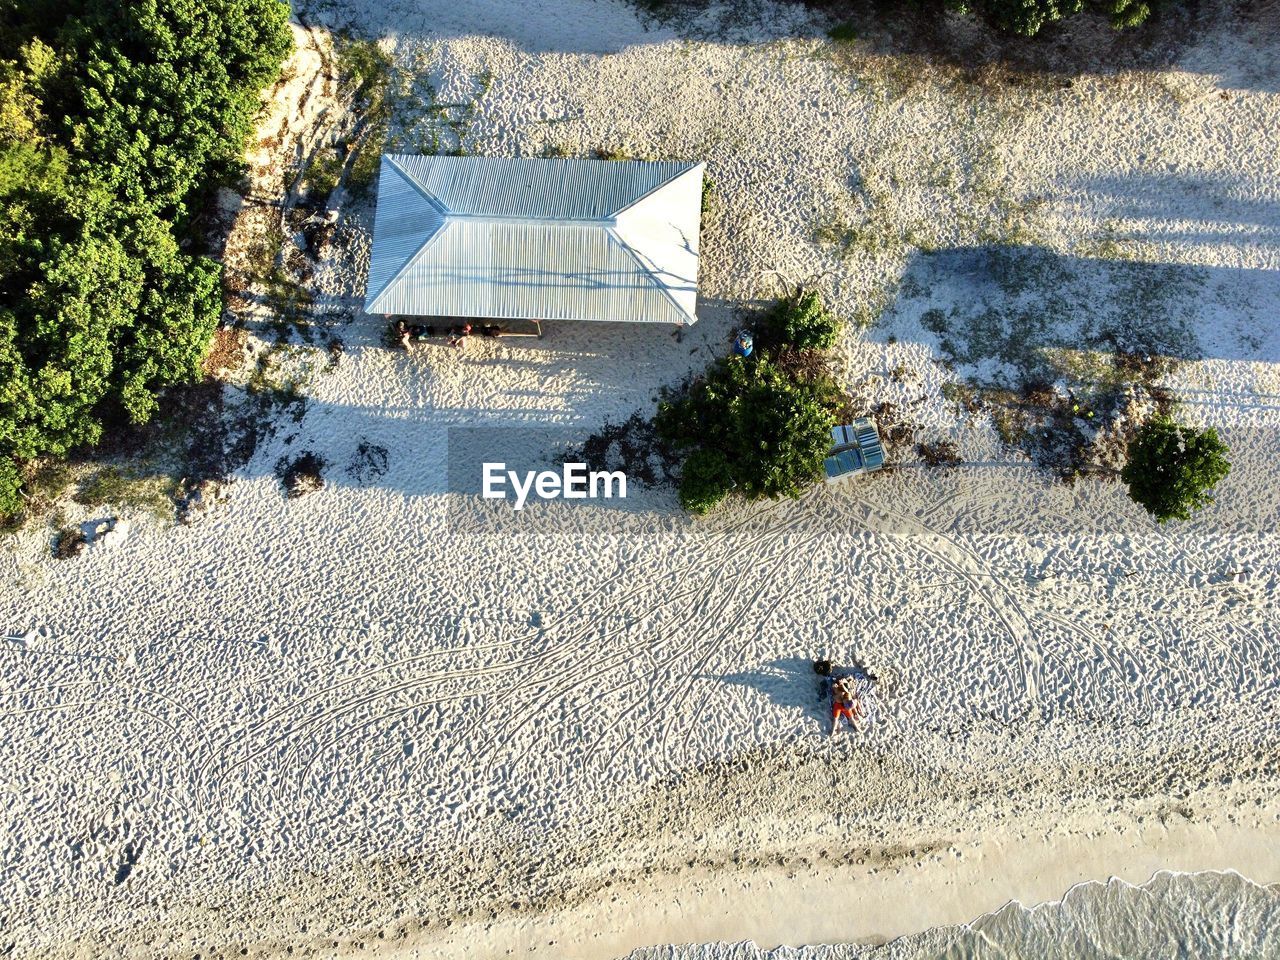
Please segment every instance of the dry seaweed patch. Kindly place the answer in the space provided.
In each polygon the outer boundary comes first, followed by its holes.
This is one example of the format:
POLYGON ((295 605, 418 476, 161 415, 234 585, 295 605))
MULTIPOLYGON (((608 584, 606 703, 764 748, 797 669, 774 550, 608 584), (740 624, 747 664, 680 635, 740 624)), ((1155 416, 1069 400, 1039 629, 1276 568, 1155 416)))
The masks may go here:
POLYGON ((323 471, 326 465, 324 459, 312 451, 306 451, 294 457, 283 457, 277 462, 275 471, 287 498, 296 499, 318 491, 324 487, 323 471))
POLYGON ((203 364, 203 371, 206 376, 224 376, 236 374, 246 360, 246 351, 248 336, 247 332, 241 328, 219 326, 215 332, 203 364))

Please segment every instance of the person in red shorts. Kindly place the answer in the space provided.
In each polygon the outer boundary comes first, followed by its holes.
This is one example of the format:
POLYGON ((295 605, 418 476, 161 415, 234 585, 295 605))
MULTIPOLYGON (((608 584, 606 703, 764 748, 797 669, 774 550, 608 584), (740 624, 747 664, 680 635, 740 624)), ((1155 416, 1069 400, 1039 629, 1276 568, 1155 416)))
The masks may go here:
POLYGON ((832 734, 836 734, 839 724, 840 718, 844 717, 855 730, 862 731, 866 717, 865 709, 853 678, 849 677, 841 677, 834 681, 831 688, 832 694, 832 734))

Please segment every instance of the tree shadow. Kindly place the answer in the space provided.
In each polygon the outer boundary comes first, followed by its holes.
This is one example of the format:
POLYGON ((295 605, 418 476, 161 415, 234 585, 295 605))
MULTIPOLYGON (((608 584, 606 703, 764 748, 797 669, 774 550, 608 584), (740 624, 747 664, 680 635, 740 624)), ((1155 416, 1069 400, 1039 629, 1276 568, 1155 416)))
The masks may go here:
POLYGON ((1033 246, 993 245, 915 254, 902 275, 895 302, 886 310, 872 335, 879 340, 924 342, 957 379, 943 393, 962 412, 988 414, 1004 442, 1027 452, 1036 463, 1067 480, 1092 469, 1111 473, 1121 465, 1133 429, 1152 409, 1168 413, 1178 400, 1168 378, 1183 361, 1211 360, 1280 363, 1280 337, 1268 307, 1280 297, 1280 274, 1273 270, 1076 257, 1033 246))
POLYGON ((332 8, 300 9, 309 22, 374 37, 428 36, 445 40, 483 35, 504 40, 529 53, 612 54, 635 46, 682 40, 750 43, 789 38, 828 41, 827 55, 839 64, 873 66, 877 58, 900 58, 901 68, 918 72, 921 65, 950 69, 964 82, 1016 86, 1066 87, 1083 75, 1179 68, 1221 78, 1222 87, 1275 92, 1280 88, 1280 13, 1270 0, 1199 0, 1163 5, 1140 27, 1116 31, 1104 14, 1085 12, 1045 26, 1033 39, 1002 33, 973 18, 946 13, 941 3, 905 4, 891 0, 795 0, 791 4, 743 0, 728 4, 705 0, 528 0, 513 17, 507 3, 457 3, 391 0, 364 8, 358 16, 332 8), (839 24, 841 40, 831 41, 827 32, 839 24))
MULTIPOLYGON (((814 20, 839 26, 828 54, 836 64, 862 72, 881 66, 893 75, 905 70, 915 74, 901 79, 909 85, 931 68, 949 70, 962 83, 992 86, 1053 88, 1070 87, 1076 78, 1088 75, 1161 70, 1176 66, 1189 72, 1219 76, 1222 87, 1273 92, 1280 89, 1280 10, 1266 0, 1204 0, 1162 5, 1144 25, 1117 31, 1104 14, 1085 12, 1045 26, 1034 38, 1002 33, 977 19, 946 13, 941 3, 904 4, 888 0, 795 0, 795 5, 819 16, 774 31, 787 36, 828 39, 827 29, 814 20), (879 62, 887 57, 902 61, 896 68, 879 62)), ((717 5, 708 0, 639 0, 654 20, 692 39, 732 38, 751 18, 750 4, 717 5)))

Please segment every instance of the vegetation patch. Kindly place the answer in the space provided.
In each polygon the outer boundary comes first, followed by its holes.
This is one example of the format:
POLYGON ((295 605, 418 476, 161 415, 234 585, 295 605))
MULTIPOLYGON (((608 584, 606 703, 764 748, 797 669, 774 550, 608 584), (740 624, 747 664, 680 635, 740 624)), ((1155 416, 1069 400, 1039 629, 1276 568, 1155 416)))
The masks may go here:
POLYGON ((958 447, 954 441, 947 439, 943 439, 932 443, 921 443, 916 446, 917 454, 925 465, 934 468, 954 468, 962 462, 958 447))
POLYGON ((678 492, 683 506, 695 514, 703 514, 733 492, 749 499, 796 497, 822 477, 822 463, 831 445, 830 429, 850 411, 851 401, 831 373, 824 350, 838 339, 842 324, 826 311, 818 295, 800 290, 780 302, 766 314, 755 333, 752 353, 720 359, 708 372, 662 400, 653 424, 663 445, 682 460, 678 492))
POLYGON ((86 534, 78 527, 64 527, 54 535, 51 547, 51 552, 54 559, 69 559, 80 555, 88 541, 86 534))
POLYGON ((195 214, 218 186, 235 181, 263 88, 276 76, 291 43, 287 7, 276 0, 213 0, 196 6, 165 0, 144 4, 86 0, 73 4, 9 4, 0 33, 0 112, 7 120, 0 141, 0 383, 0 462, 0 511, 11 514, 16 504, 13 482, 24 462, 91 446, 101 441, 107 423, 141 426, 156 416, 167 387, 198 379, 204 353, 222 310, 219 264, 203 254, 195 214))
POLYGON ((384 476, 389 468, 389 452, 386 447, 362 440, 348 462, 346 469, 348 476, 362 484, 372 483, 384 476))
POLYGON ((959 415, 986 415, 1003 442, 1023 449, 1037 464, 1068 482, 1086 471, 1112 475, 1123 462, 1131 434, 1154 412, 1169 412, 1174 397, 1160 384, 1182 359, 1200 356, 1192 325, 1196 295, 1205 281, 1197 268, 1143 263, 1097 261, 1065 256, 1037 248, 997 245, 918 256, 902 284, 903 295, 886 321, 892 324, 908 311, 926 334, 936 339, 939 361, 958 378, 942 390, 959 415))
POLYGON ((326 464, 323 458, 311 451, 307 451, 293 458, 283 457, 277 462, 275 471, 287 498, 295 499, 317 491, 324 487, 323 471, 326 464))
POLYGON ((1199 430, 1180 424, 1169 416, 1158 416, 1142 426, 1128 445, 1127 462, 1121 473, 1132 498, 1141 505, 1161 524, 1173 519, 1186 520, 1194 512, 1213 502, 1213 489, 1230 471, 1226 447, 1213 428, 1199 430))
POLYGON ((679 458, 659 434, 652 419, 638 411, 620 423, 607 422, 580 446, 569 449, 563 457, 564 462, 581 462, 587 464, 589 470, 598 471, 622 470, 630 480, 649 487, 673 481, 679 458))
MULTIPOLYGON (((855 3, 848 0, 792 0, 843 19, 828 30, 828 36, 834 44, 851 44, 869 33, 919 34, 919 42, 936 41, 935 35, 945 30, 947 17, 956 15, 985 24, 998 36, 1016 39, 1033 38, 1065 20, 1083 15, 1089 15, 1108 24, 1114 31, 1131 30, 1144 24, 1157 13, 1165 18, 1190 6, 1177 0, 1158 2, 1143 0, 918 0, 912 3, 895 5, 855 3)), ((638 7, 653 16, 667 21, 689 19, 713 6, 712 0, 632 0, 638 7)), ((732 4, 726 12, 734 13, 732 4)))
POLYGON ((818 295, 801 290, 775 304, 755 325, 752 353, 719 359, 708 371, 663 394, 655 416, 649 418, 638 412, 619 424, 607 423, 580 446, 565 452, 565 462, 584 462, 593 470, 623 470, 628 477, 645 486, 676 482, 682 506, 696 515, 705 513, 733 493, 751 499, 798 496, 822 476, 822 462, 831 447, 831 427, 853 416, 854 402, 833 377, 826 351, 815 344, 831 344, 837 341, 844 324, 827 312, 818 295))
POLYGON ((376 179, 383 145, 386 139, 392 111, 390 93, 392 60, 375 41, 340 35, 336 39, 337 65, 344 83, 352 89, 351 95, 360 119, 355 135, 345 146, 343 161, 347 168, 346 188, 357 198, 367 196, 376 179))
POLYGON ((757 325, 756 339, 763 348, 783 348, 795 351, 823 351, 835 346, 844 328, 844 322, 828 311, 817 291, 798 291, 779 302, 757 325))
POLYGON ((173 516, 177 482, 173 477, 160 473, 149 474, 107 465, 93 471, 80 484, 73 496, 75 502, 87 506, 121 506, 145 510, 161 518, 173 516))

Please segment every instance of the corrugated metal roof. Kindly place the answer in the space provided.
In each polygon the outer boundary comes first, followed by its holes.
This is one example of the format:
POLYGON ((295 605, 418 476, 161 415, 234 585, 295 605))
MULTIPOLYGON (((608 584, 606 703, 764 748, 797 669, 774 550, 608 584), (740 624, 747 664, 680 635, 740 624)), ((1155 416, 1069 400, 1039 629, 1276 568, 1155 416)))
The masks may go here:
POLYGON ((543 319, 581 319, 692 323, 695 317, 702 164, 517 158, 472 158, 391 155, 383 156, 365 310, 387 314, 543 319))

